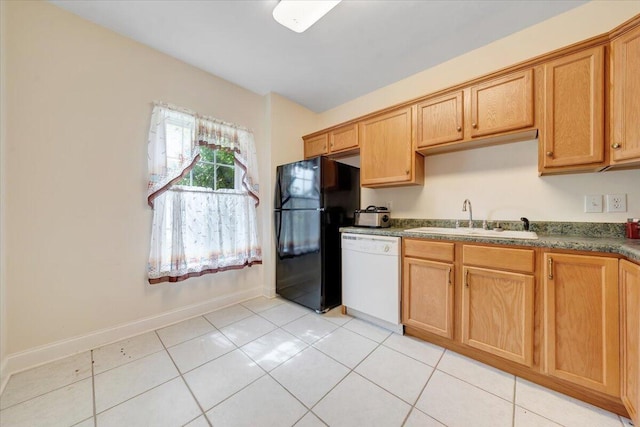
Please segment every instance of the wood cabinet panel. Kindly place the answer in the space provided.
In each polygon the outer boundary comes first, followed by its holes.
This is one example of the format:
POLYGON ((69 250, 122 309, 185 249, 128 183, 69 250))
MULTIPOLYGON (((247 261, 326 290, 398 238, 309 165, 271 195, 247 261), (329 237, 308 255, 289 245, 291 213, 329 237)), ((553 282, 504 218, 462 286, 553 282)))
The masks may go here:
POLYGON ((640 302, 640 266, 622 259, 620 263, 619 280, 620 285, 621 335, 621 365, 622 373, 621 396, 623 403, 627 409, 631 418, 635 425, 640 425, 640 302))
POLYGON ((463 129, 464 125, 463 116, 463 91, 457 91, 450 94, 429 99, 417 104, 417 145, 419 148, 449 142, 455 142, 463 139, 463 129))
POLYGON ((554 168, 569 166, 600 164, 604 161, 604 48, 601 46, 559 58, 544 65, 545 73, 544 93, 545 101, 543 130, 541 134, 541 154, 542 168, 554 168))
POLYGON ((407 238, 403 240, 404 252, 404 256, 418 258, 429 259, 439 261, 446 261, 453 262, 454 258, 454 252, 455 244, 453 243, 428 241, 421 239, 411 239, 407 238))
POLYGON ((612 86, 611 94, 612 98, 610 115, 611 119, 611 164, 626 163, 634 161, 640 162, 640 38, 640 28, 636 28, 620 37, 612 42, 612 68, 611 72, 612 86))
POLYGON ((304 155, 305 159, 306 159, 329 153, 328 152, 328 134, 324 133, 313 137, 304 139, 304 155))
POLYGON ((448 338, 453 338, 453 311, 454 273, 452 264, 416 259, 404 257, 403 266, 403 295, 402 314, 403 324, 413 326, 432 333, 448 338))
POLYGON ((619 395, 619 374, 618 263, 618 259, 593 256, 544 253, 544 285, 546 367, 548 374, 610 395, 619 395))
POLYGON ((354 124, 347 125, 331 131, 329 134, 329 152, 332 153, 353 149, 358 147, 358 126, 355 122, 354 124))
POLYGON ((424 162, 421 155, 417 154, 414 149, 413 118, 413 111, 412 107, 406 107, 377 116, 359 123, 359 137, 361 160, 361 185, 367 187, 379 187, 399 185, 422 184, 423 178, 424 162))
POLYGON ((533 69, 526 70, 488 81, 471 87, 471 137, 477 137, 520 129, 534 125, 533 69))
POLYGON ((530 275, 511 273, 465 266, 463 270, 464 285, 462 289, 463 308, 462 333, 464 343, 470 346, 527 366, 532 366, 533 354, 534 278, 530 275))
POLYGON ((470 245, 463 245, 463 263, 466 265, 472 265, 491 268, 524 272, 533 273, 535 268, 535 251, 528 249, 519 249, 470 245))

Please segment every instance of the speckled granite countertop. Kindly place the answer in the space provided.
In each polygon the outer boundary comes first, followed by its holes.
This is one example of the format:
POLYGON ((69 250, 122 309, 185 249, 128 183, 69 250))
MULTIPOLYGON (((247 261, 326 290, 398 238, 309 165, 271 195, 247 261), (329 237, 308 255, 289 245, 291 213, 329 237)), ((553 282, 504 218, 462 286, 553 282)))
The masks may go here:
POLYGON ((414 237, 435 240, 443 240, 524 246, 599 252, 619 254, 633 261, 640 262, 640 239, 629 239, 613 237, 587 237, 568 235, 542 234, 538 231, 539 238, 535 240, 523 239, 508 239, 451 235, 433 234, 404 231, 408 228, 412 228, 416 226, 406 227, 396 227, 389 228, 373 228, 351 227, 340 228, 340 231, 349 233, 403 237, 414 237))

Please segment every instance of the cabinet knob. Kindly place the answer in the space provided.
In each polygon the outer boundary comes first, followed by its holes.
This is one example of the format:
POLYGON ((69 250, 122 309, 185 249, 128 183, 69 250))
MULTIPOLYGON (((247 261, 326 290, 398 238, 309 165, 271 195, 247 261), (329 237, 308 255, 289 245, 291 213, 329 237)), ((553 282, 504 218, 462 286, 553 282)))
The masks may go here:
POLYGON ((621 144, 618 143, 614 143, 610 146, 614 149, 618 149, 621 148, 621 144))
POLYGON ((459 132, 462 130, 461 126, 458 126, 457 129, 458 133, 459 132))
POLYGON ((327 148, 327 146, 326 143, 323 147, 323 151, 324 149, 326 152, 327 148))
POLYGON ((410 170, 406 169, 408 170, 405 170, 405 174, 408 175, 410 174, 410 170))
POLYGON ((477 123, 472 123, 472 128, 477 128, 477 126, 478 128, 477 123))
POLYGON ((553 153, 552 151, 548 151, 547 153, 546 151, 546 156, 549 157, 553 157, 553 153))

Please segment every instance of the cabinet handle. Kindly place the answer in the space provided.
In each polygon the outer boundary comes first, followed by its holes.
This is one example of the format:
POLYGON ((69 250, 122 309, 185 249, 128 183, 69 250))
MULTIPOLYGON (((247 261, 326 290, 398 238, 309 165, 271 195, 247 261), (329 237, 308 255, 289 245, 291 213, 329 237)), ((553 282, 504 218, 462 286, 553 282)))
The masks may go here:
POLYGON ((477 128, 478 127, 476 123, 472 123, 472 128, 477 128))
POLYGON ((546 156, 549 157, 553 157, 553 153, 552 151, 548 151, 547 153, 546 151, 546 156))
POLYGON ((461 126, 458 126, 457 129, 458 133, 459 132, 462 130, 461 126))
POLYGON ((548 259, 548 279, 553 279, 553 260, 550 256, 548 259))
POLYGON ((448 284, 451 285, 452 283, 451 277, 451 273, 452 271, 450 267, 448 269, 448 284))
POLYGON ((468 289, 469 286, 469 282, 468 278, 469 274, 469 270, 466 270, 465 275, 465 285, 468 289))
POLYGON ((621 148, 621 144, 617 143, 615 143, 610 146, 614 149, 618 149, 621 148))
POLYGON ((323 147, 323 151, 324 149, 326 152, 327 148, 327 146, 326 143, 323 147))
POLYGON ((410 174, 410 170, 406 169, 408 170, 405 170, 405 174, 408 175, 410 174))

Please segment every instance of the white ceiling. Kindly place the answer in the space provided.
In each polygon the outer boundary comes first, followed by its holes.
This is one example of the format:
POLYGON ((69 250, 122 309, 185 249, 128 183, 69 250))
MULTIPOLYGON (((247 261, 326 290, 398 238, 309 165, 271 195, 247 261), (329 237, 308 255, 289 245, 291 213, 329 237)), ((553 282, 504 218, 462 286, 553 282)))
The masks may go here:
POLYGON ((321 112, 387 85, 585 3, 581 0, 507 0, 423 1, 344 0, 317 23, 304 33, 298 34, 276 23, 271 14, 278 0, 170 0, 50 0, 55 4, 80 16, 259 94, 276 92, 316 112, 321 112))

